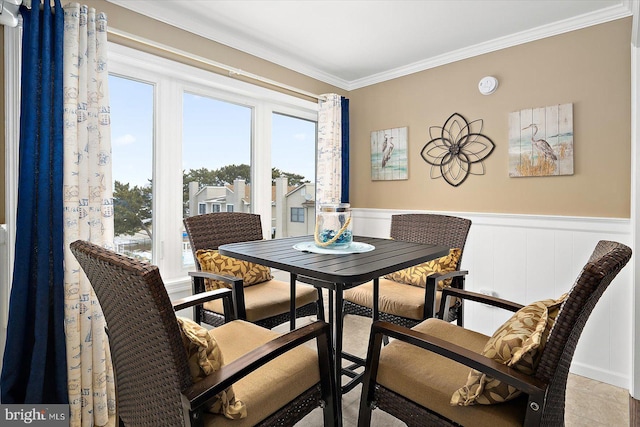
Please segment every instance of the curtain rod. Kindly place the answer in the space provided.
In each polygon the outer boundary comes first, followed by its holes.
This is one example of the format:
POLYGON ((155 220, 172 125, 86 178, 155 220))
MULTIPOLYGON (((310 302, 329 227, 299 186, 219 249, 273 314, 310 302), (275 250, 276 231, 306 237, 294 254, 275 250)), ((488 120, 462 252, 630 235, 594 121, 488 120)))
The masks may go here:
POLYGON ((137 36, 131 34, 123 31, 112 28, 108 28, 108 33, 127 40, 169 53, 203 64, 211 66, 227 71, 230 77, 234 77, 239 76, 244 77, 296 93, 319 100, 326 100, 325 96, 316 94, 288 85, 248 72, 233 67, 178 49, 137 36))

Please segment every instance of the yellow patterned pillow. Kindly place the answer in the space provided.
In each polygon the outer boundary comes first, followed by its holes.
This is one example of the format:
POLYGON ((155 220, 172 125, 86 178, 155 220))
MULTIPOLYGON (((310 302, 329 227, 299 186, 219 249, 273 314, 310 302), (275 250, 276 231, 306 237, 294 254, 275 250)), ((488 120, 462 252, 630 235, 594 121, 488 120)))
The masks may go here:
MULTIPOLYGON (((198 382, 219 369, 223 364, 223 357, 218 344, 212 336, 208 333, 207 329, 187 318, 177 317, 177 319, 181 332, 183 344, 187 353, 189 369, 194 383, 198 382)), ((235 399, 235 395, 232 386, 226 389, 215 396, 215 402, 209 407, 209 412, 222 414, 226 417, 232 419, 244 418, 247 416, 246 407, 244 403, 235 399)))
MULTIPOLYGON (((244 286, 249 286, 267 281, 272 279, 271 268, 247 261, 243 261, 239 260, 219 254, 217 250, 197 250, 196 255, 202 271, 213 273, 221 273, 231 275, 238 278, 242 278, 244 286)), ((226 287, 231 288, 229 284, 219 281, 209 279, 205 279, 205 288, 207 291, 226 287)))
MULTIPOLYGON (((557 300, 550 299, 536 302, 526 306, 518 311, 496 331, 486 344, 481 354, 530 376, 534 374, 552 326, 559 312, 560 306, 568 294, 564 294, 557 300)), ((504 402, 514 398, 521 394, 519 390, 507 384, 497 380, 481 372, 472 369, 464 386, 455 391, 451 399, 451 405, 466 406, 477 404, 492 404, 504 402)))
MULTIPOLYGON (((426 287, 426 280, 428 276, 434 273, 445 273, 455 271, 461 255, 461 249, 457 248, 449 250, 449 255, 433 260, 386 275, 385 278, 401 283, 422 287, 426 287)), ((437 287, 440 290, 451 285, 452 278, 437 282, 437 287)))

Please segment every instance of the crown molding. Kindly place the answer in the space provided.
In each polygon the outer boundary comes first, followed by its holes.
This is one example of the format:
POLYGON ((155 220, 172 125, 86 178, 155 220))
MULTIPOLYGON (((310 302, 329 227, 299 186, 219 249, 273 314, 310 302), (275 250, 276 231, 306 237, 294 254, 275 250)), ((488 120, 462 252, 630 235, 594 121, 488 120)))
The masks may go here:
POLYGON ((261 43, 239 38, 225 29, 210 25, 203 16, 194 16, 177 13, 162 2, 150 0, 140 0, 133 2, 118 0, 106 0, 112 3, 192 33, 257 57, 347 91, 354 90, 461 60, 580 29, 633 15, 633 0, 623 0, 620 4, 525 31, 464 48, 359 79, 348 81, 309 65, 302 60, 265 48, 261 43), (189 30, 184 29, 182 22, 189 22, 189 30))
POLYGON ((411 74, 473 57, 526 43, 577 30, 591 26, 627 17, 632 15, 631 6, 627 0, 622 4, 553 23, 492 40, 488 42, 481 43, 390 70, 385 72, 372 75, 365 78, 354 80, 349 83, 348 90, 353 90, 390 80, 411 74))

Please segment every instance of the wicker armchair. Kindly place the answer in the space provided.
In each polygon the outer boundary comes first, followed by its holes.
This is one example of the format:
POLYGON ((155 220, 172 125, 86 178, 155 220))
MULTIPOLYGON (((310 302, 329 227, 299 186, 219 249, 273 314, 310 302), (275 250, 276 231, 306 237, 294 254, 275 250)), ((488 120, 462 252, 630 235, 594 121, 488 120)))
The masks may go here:
POLYGON ((230 298, 231 290, 223 289, 202 293, 171 303, 157 267, 121 255, 84 241, 71 243, 71 250, 87 275, 102 307, 107 325, 116 381, 117 409, 121 426, 216 426, 292 425, 318 406, 324 407, 324 426, 336 426, 337 408, 335 387, 333 383, 330 335, 328 323, 318 321, 283 335, 242 320, 236 320, 209 331, 224 354, 226 364, 197 383, 193 383, 174 310, 180 310, 213 298, 230 298), (231 420, 205 411, 214 396, 233 384, 236 399, 246 403, 247 418, 231 420), (316 339, 317 350, 301 344, 316 339))
MULTIPOLYGON (((480 354, 489 337, 438 319, 428 319, 412 329, 408 329, 384 322, 374 322, 372 327, 361 399, 358 425, 362 427, 370 425, 372 407, 377 407, 404 421, 409 426, 439 425, 508 426, 564 426, 565 392, 569 369, 579 337, 595 305, 612 280, 631 258, 631 249, 621 243, 600 241, 562 304, 543 348, 537 368, 532 375, 524 375, 519 371, 480 354), (454 392, 465 384, 470 367, 486 374, 521 391, 521 395, 513 400, 494 405, 450 406, 450 400, 454 392), (397 339, 381 349, 382 335, 397 339)), ((455 296, 515 311, 523 306, 508 301, 455 289, 446 289, 444 299, 455 296)))
MULTIPOLYGON (((455 271, 444 274, 435 273, 427 277, 425 289, 411 285, 400 283, 383 278, 379 278, 379 319, 410 328, 428 318, 434 317, 440 304, 441 291, 437 291, 437 282, 447 279, 452 279, 451 286, 460 289, 464 289, 464 279, 467 271, 460 271, 461 253, 455 271)), ((470 220, 457 217, 434 214, 403 214, 392 216, 390 235, 393 239, 419 243, 443 245, 463 251, 471 224, 470 220)), ((373 283, 369 282, 345 291, 344 297, 345 305, 343 313, 372 317, 373 297, 373 283)), ((456 320, 461 327, 463 323, 463 308, 460 301, 455 301, 449 309, 445 318, 450 321, 456 320)))
MULTIPOLYGON (((243 286, 242 280, 227 276, 221 276, 201 271, 196 254, 197 250, 217 250, 219 246, 224 244, 258 240, 262 240, 263 236, 260 216, 256 214, 233 212, 218 212, 188 217, 183 220, 190 242, 197 271, 191 272, 194 295, 205 291, 204 278, 211 278, 224 281, 232 285, 235 315, 240 319, 244 319, 269 329, 290 320, 290 283, 275 279, 247 287, 243 286)), ((308 285, 297 284, 296 289, 296 318, 319 314, 319 319, 325 319, 321 289, 308 285)), ((194 307, 194 320, 217 326, 229 320, 232 315, 220 301, 213 301, 203 305, 194 307)))

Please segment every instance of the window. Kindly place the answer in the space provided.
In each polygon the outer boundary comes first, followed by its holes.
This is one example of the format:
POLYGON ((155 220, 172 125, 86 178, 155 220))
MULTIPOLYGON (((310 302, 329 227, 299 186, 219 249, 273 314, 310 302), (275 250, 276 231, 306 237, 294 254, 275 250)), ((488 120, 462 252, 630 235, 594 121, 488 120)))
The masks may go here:
MULTIPOLYGON (((286 237, 313 234, 315 223, 315 171, 317 126, 315 121, 308 120, 280 113, 272 113, 272 167, 274 171, 274 176, 286 177, 286 188, 281 188, 281 192, 275 191, 273 222, 276 237, 286 237), (288 206, 292 216, 289 224, 284 217, 282 222, 278 220, 278 213, 286 214, 288 206), (310 220, 310 224, 300 225, 305 223, 305 209, 310 220)), ((276 180, 275 185, 285 186, 276 180)))
POLYGON ((291 210, 291 222, 297 222, 304 223, 304 208, 292 207, 291 210))
POLYGON ((205 214, 206 212, 206 204, 204 203, 199 203, 198 206, 198 214, 205 214))
MULTIPOLYGON (((193 93, 185 92, 183 96, 182 145, 182 169, 184 173, 183 186, 185 193, 185 216, 189 215, 190 196, 199 199, 224 199, 227 205, 241 206, 242 201, 251 185, 251 153, 253 108, 193 93), (189 185, 197 185, 198 192, 192 195, 188 192, 189 185)), ((214 212, 220 212, 220 205, 214 205, 214 212)), ((246 205, 244 211, 251 212, 251 205, 246 205)))
POLYGON ((227 208, 227 212, 234 212, 234 207, 233 205, 229 205, 229 204, 225 207, 227 208))
POLYGON ((154 110, 154 86, 149 83, 110 74, 109 79, 111 118, 113 180, 115 248, 117 252, 151 262, 152 258, 153 218, 152 193, 153 124, 154 110))
MULTIPOLYGON (((146 88, 145 96, 137 97, 124 90, 110 92, 112 118, 120 115, 128 103, 145 104, 132 112, 129 122, 114 123, 112 130, 114 140, 122 135, 133 134, 136 143, 145 142, 145 150, 131 157, 131 167, 144 170, 145 179, 136 185, 145 187, 150 200, 149 218, 141 223, 151 231, 149 258, 159 267, 167 283, 186 281, 187 272, 193 267, 193 256, 188 246, 182 220, 190 212, 202 212, 202 205, 212 204, 211 210, 244 211, 261 214, 265 238, 271 237, 273 200, 272 168, 277 167, 286 172, 301 174, 299 170, 280 163, 282 155, 272 147, 273 132, 282 125, 277 122, 280 117, 305 123, 316 131, 317 103, 293 97, 228 77, 192 67, 122 46, 109 43, 109 70, 112 77, 134 86, 146 88), (218 170, 227 168, 225 178, 215 182, 219 193, 206 194, 211 185, 189 184, 196 175, 185 176, 189 170, 218 170), (243 176, 227 166, 245 165, 243 176), (201 198, 189 204, 191 193, 198 193, 201 198), (132 132, 145 125, 144 134, 132 132)), ((130 170, 131 176, 116 173, 116 165, 126 154, 114 152, 114 179, 129 179, 130 188, 138 171, 130 170)), ((306 177, 312 184, 315 177, 306 177)))

